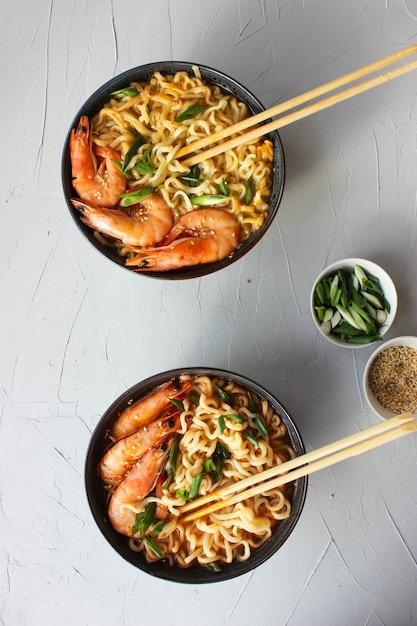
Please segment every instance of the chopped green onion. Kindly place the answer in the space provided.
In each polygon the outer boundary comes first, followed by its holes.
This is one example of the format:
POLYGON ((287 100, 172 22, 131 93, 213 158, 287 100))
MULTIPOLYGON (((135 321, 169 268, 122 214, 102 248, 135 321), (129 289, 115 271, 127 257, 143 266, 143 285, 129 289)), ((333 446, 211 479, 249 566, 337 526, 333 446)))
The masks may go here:
POLYGON ((254 424, 257 429, 262 437, 263 439, 267 439, 268 435, 268 432, 260 416, 258 415, 257 415, 254 420, 254 424))
POLYGON ((244 203, 246 206, 250 204, 253 198, 255 191, 255 189, 254 180, 252 176, 248 179, 247 183, 246 192, 244 198, 244 203))
POLYGON ((258 409, 255 403, 255 401, 253 396, 248 390, 247 394, 249 402, 248 409, 253 413, 257 413, 258 409))
POLYGON ((199 491, 203 476, 203 473, 199 473, 198 475, 193 476, 191 487, 189 492, 188 499, 192 500, 193 499, 197 496, 199 491))
POLYGON ((123 163, 122 169, 125 171, 131 160, 137 153, 139 147, 145 143, 146 143, 146 141, 142 135, 138 134, 138 135, 130 148, 126 154, 123 163))
POLYGON ((226 414, 221 417, 224 417, 226 419, 228 419, 236 423, 243 423, 248 420, 247 419, 242 417, 237 414, 226 414))
POLYGON ((173 398, 169 398, 169 401, 177 408, 181 411, 184 411, 184 407, 183 402, 173 398))
POLYGON ((194 118, 202 112, 209 106, 207 104, 194 103, 174 118, 174 122, 182 122, 182 121, 194 118))
POLYGON ((229 196, 214 194, 206 194, 208 195, 195 196, 190 198, 191 204, 201 206, 210 206, 222 203, 229 200, 229 196))
POLYGON ((220 397, 222 401, 231 406, 233 404, 233 400, 230 394, 226 391, 213 382, 213 386, 220 397))
POLYGON ((151 538, 145 536, 144 540, 150 549, 154 552, 156 556, 160 557, 160 558, 164 556, 163 552, 159 547, 151 538))
POLYGON ((242 432, 243 436, 254 445, 259 447, 259 443, 255 436, 248 431, 246 430, 242 432))
POLYGON ((339 270, 331 275, 325 277, 316 285, 314 293, 314 310, 321 329, 325 334, 333 333, 337 335, 344 341, 350 341, 353 337, 353 343, 366 343, 380 339, 379 330, 386 321, 390 306, 385 297, 378 278, 366 273, 358 264, 350 271, 339 270), (365 339, 359 339, 362 335, 365 339))
POLYGON ((125 208, 141 202, 155 193, 157 187, 151 187, 147 188, 141 188, 137 190, 118 195, 121 198, 120 205, 125 208))
POLYGON ((205 567, 211 571, 215 573, 219 573, 221 570, 221 568, 217 562, 210 562, 206 564, 205 563, 205 567))
POLYGON ((111 159, 111 161, 127 179, 131 180, 135 179, 134 178, 130 171, 124 170, 123 167, 122 163, 114 159, 111 159))
POLYGON ((199 396, 196 394, 194 393, 192 393, 189 395, 189 399, 192 403, 197 405, 199 402, 199 396))
POLYGON ((137 88, 133 85, 110 93, 115 99, 120 99, 125 96, 134 96, 139 94, 139 92, 137 88))
POLYGON ((217 418, 218 426, 220 434, 221 434, 224 432, 225 428, 225 417, 222 415, 217 418))
POLYGON ((179 451, 179 444, 181 437, 178 433, 175 437, 170 450, 169 455, 169 463, 171 472, 175 475, 176 471, 178 455, 179 451))
POLYGON ((192 166, 189 172, 185 175, 179 177, 179 179, 190 187, 194 187, 203 182, 203 181, 204 180, 199 177, 200 173, 198 165, 197 164, 193 166, 192 166))
POLYGON ((213 455, 213 460, 215 467, 213 478, 216 483, 220 480, 223 472, 224 460, 230 458, 231 454, 230 452, 222 442, 218 441, 213 455))
POLYGON ((224 196, 229 196, 230 194, 228 186, 226 180, 223 178, 221 182, 219 184, 219 189, 224 196))
POLYGON ((163 529, 165 525, 165 521, 161 519, 156 523, 153 525, 151 533, 150 532, 151 537, 156 537, 160 534, 163 529))
POLYGON ((131 534, 133 536, 139 532, 140 536, 143 537, 148 529, 153 523, 155 518, 156 504, 155 502, 150 502, 145 508, 142 512, 136 514, 134 523, 132 527, 131 534))
POLYGON ((205 473, 209 474, 212 471, 213 467, 213 462, 211 458, 210 459, 206 459, 204 462, 203 468, 205 473))

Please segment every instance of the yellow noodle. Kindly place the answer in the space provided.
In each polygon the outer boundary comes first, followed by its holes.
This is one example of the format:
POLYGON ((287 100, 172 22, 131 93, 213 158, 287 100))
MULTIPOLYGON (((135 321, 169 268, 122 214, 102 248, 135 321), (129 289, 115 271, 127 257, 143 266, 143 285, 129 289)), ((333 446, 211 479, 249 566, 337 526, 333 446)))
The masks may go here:
MULTIPOLYGON (((120 100, 113 98, 91 119, 93 142, 103 146, 108 145, 119 152, 123 160, 138 133, 146 139, 131 162, 131 166, 142 160, 147 151, 151 150, 151 161, 157 172, 141 174, 135 169, 129 170, 135 178, 127 184, 159 188, 165 200, 171 208, 175 219, 196 207, 190 201, 191 196, 219 194, 219 184, 225 181, 230 191, 230 196, 220 207, 234 214, 241 224, 243 241, 260 228, 265 218, 270 197, 273 171, 273 147, 271 142, 262 138, 252 143, 240 146, 199 164, 202 183, 193 188, 179 179, 187 170, 176 158, 179 149, 185 145, 232 125, 248 116, 247 106, 233 96, 222 93, 220 88, 204 84, 199 71, 195 65, 192 75, 182 71, 167 77, 157 71, 148 83, 132 82, 139 92, 137 95, 125 96, 120 100), (209 106, 195 118, 176 123, 175 117, 189 106, 201 101, 209 106), (255 195, 248 206, 243 202, 250 177, 255 181, 255 195)), ((122 256, 132 256, 135 250, 116 241, 106 239, 106 243, 117 247, 122 256)))
MULTIPOLYGON (((252 392, 250 397, 245 389, 233 383, 207 377, 193 377, 191 396, 183 401, 184 409, 181 421, 183 425, 179 448, 179 455, 175 477, 160 499, 150 496, 132 510, 141 512, 149 502, 155 501, 167 507, 168 515, 164 529, 155 540, 169 562, 185 567, 195 564, 230 563, 235 559, 243 561, 249 558, 252 551, 267 541, 272 535, 274 525, 291 515, 291 503, 292 485, 276 489, 266 494, 253 497, 191 522, 184 523, 179 516, 184 500, 177 494, 190 491, 193 477, 203 473, 198 495, 204 495, 233 482, 265 470, 294 457, 296 453, 288 441, 287 430, 280 417, 265 399, 257 398, 252 392), (225 458, 221 481, 215 485, 212 473, 204 473, 204 461, 212 458, 219 441, 230 452, 230 458, 225 458), (243 433, 257 434, 254 425, 255 416, 261 416, 268 433, 266 441, 257 433, 258 446, 246 439, 243 433), (225 429, 221 433, 218 418, 223 415, 238 415, 244 422, 238 423, 229 418, 225 417, 225 429), (230 403, 216 391, 216 387, 228 393, 231 398, 230 403), (255 413, 251 412, 255 401, 256 405, 255 413)), ((140 540, 136 539, 130 540, 135 551, 140 549, 140 540)), ((146 559, 154 561, 157 557, 146 548, 146 559)))

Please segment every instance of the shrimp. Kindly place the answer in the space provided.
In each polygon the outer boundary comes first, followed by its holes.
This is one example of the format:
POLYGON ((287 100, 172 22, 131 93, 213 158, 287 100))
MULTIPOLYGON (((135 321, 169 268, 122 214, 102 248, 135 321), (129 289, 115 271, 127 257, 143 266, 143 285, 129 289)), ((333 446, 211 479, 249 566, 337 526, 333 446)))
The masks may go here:
POLYGON ((172 378, 157 387, 141 399, 124 410, 114 424, 112 432, 112 436, 116 441, 132 433, 142 426, 148 424, 158 418, 163 412, 172 407, 171 399, 181 400, 190 389, 192 385, 191 381, 172 378))
POLYGON ((76 129, 72 129, 70 137, 70 153, 72 168, 73 186, 82 200, 103 207, 114 207, 119 201, 119 195, 124 193, 126 188, 126 178, 112 160, 120 162, 121 158, 119 153, 107 146, 92 145, 88 116, 82 116, 76 129))
POLYGON ((166 439, 180 428, 180 412, 176 410, 153 422, 148 426, 143 426, 130 435, 126 436, 115 443, 104 455, 99 464, 99 470, 102 480, 107 484, 113 486, 119 484, 136 462, 139 459, 151 448, 155 447, 163 443, 166 439))
POLYGON ((174 225, 160 247, 155 247, 144 250, 126 262, 127 266, 138 266, 136 271, 167 271, 184 267, 213 262, 224 259, 234 251, 240 242, 240 225, 234 216, 226 211, 212 208, 194 210, 182 215, 174 225))
POLYGON ((108 513, 110 521, 114 529, 124 535, 132 536, 132 528, 135 522, 136 514, 130 507, 135 506, 147 496, 153 489, 155 485, 167 459, 172 442, 172 440, 161 445, 161 446, 150 449, 139 459, 124 479, 116 488, 111 495, 108 507, 108 513))
POLYGON ((173 221, 172 211, 160 194, 154 193, 153 195, 139 203, 135 204, 124 210, 100 207, 82 202, 76 199, 71 200, 72 204, 82 215, 81 220, 90 227, 100 232, 118 239, 125 245, 134 246, 152 246, 161 242, 171 229, 173 221))

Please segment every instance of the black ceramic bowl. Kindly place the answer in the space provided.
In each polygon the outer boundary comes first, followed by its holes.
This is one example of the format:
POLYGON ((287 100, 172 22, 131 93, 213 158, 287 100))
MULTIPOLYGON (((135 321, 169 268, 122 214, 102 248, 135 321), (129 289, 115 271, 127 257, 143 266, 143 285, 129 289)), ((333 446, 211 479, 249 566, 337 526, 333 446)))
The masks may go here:
POLYGON ((176 582, 193 584, 219 582, 242 575, 256 568, 272 556, 288 538, 300 517, 306 496, 307 484, 307 477, 298 479, 295 484, 290 517, 278 523, 270 540, 254 552, 246 562, 236 561, 222 567, 221 572, 215 573, 199 565, 188 568, 168 564, 162 560, 154 563, 148 563, 142 553, 132 551, 128 544, 128 538, 115 531, 111 525, 107 513, 107 494, 97 470, 99 462, 109 444, 108 433, 119 413, 132 401, 137 401, 157 386, 172 377, 177 377, 182 374, 205 375, 233 381, 267 400, 282 419, 287 428, 291 444, 299 456, 305 452, 303 443, 297 428, 286 410, 273 395, 256 383, 245 377, 228 371, 210 368, 184 368, 157 374, 135 385, 120 396, 108 409, 100 420, 91 438, 86 458, 85 473, 85 482, 88 501, 94 518, 100 530, 109 543, 124 559, 140 569, 156 577, 176 582))
MULTIPOLYGON (((61 173, 64 195, 70 212, 80 230, 97 250, 109 259, 124 268, 126 260, 119 256, 116 250, 100 244, 94 236, 93 230, 82 222, 78 213, 69 200, 77 196, 72 186, 71 165, 69 151, 69 142, 71 130, 77 126, 81 116, 85 115, 90 118, 96 114, 110 98, 110 93, 128 86, 131 81, 149 81, 156 71, 166 74, 174 74, 180 71, 192 72, 193 63, 187 62, 167 61, 169 62, 156 62, 131 69, 113 78, 101 87, 85 102, 76 115, 67 135, 63 152, 61 173)), ((184 268, 167 272, 136 272, 153 278, 168 279, 184 279, 198 277, 208 274, 228 266, 235 261, 243 257, 263 236, 271 224, 277 212, 282 196, 284 184, 284 156, 281 141, 278 133, 274 132, 267 135, 274 145, 274 178, 268 212, 262 227, 247 240, 229 257, 218 262, 184 268)), ((264 110, 262 104, 248 90, 233 79, 214 69, 198 64, 203 80, 208 84, 217 85, 225 93, 230 94, 246 104, 252 115, 264 110)), ((126 270, 135 271, 131 267, 126 270)))

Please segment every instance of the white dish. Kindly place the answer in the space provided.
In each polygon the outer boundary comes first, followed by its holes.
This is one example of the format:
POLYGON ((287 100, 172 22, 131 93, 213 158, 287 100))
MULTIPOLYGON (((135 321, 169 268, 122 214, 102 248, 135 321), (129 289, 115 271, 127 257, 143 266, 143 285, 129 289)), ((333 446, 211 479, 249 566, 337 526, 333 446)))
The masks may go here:
POLYGON ((383 407, 376 398, 371 388, 369 377, 371 368, 372 365, 379 354, 388 348, 396 346, 403 346, 412 348, 417 350, 417 337, 413 336, 402 336, 386 341, 375 350, 370 357, 365 367, 363 378, 363 387, 365 396, 368 403, 372 410, 382 419, 388 419, 393 417, 397 413, 383 407))
POLYGON ((396 315, 398 303, 397 291, 391 278, 385 270, 380 266, 372 261, 360 258, 353 257, 340 260, 329 265, 319 274, 312 287, 310 298, 310 307, 312 316, 315 324, 321 335, 325 337, 328 341, 336 345, 352 349, 362 348, 375 345, 375 342, 369 343, 350 343, 343 340, 333 333, 328 334, 324 333, 320 327, 321 323, 317 317, 315 309, 315 290, 318 283, 327 276, 334 274, 339 270, 344 271, 353 270, 355 265, 359 265, 364 270, 366 274, 370 274, 378 278, 385 297, 390 305, 390 311, 388 312, 386 321, 379 331, 381 337, 385 335, 391 327, 396 315))

